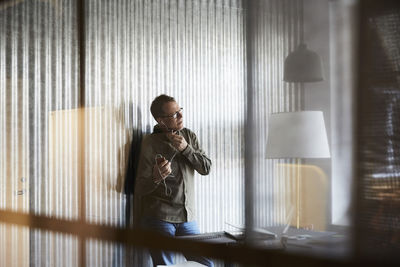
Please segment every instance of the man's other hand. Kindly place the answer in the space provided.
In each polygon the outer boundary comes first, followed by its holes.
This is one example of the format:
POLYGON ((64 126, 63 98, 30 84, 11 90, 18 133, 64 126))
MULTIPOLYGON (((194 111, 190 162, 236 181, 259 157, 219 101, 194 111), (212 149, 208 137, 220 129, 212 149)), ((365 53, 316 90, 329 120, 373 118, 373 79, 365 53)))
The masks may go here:
POLYGON ((179 151, 181 152, 187 148, 188 144, 184 137, 174 133, 169 133, 168 132, 167 137, 171 142, 174 147, 179 151))
POLYGON ((162 159, 158 161, 158 163, 153 166, 153 176, 154 182, 158 184, 160 182, 166 178, 172 172, 171 167, 171 163, 164 158, 162 158, 162 159))

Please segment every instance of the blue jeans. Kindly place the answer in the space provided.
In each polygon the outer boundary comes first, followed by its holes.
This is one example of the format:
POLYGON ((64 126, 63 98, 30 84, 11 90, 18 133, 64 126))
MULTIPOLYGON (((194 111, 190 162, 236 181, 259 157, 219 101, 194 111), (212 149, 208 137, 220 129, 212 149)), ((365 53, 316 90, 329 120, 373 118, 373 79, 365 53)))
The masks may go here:
MULTIPOLYGON (((194 221, 190 222, 178 223, 169 223, 161 220, 150 218, 143 218, 141 223, 143 228, 154 231, 161 234, 169 236, 178 236, 196 234, 200 233, 197 223, 194 221)), ((154 250, 149 250, 153 261, 153 266, 162 265, 174 265, 174 252, 154 250)), ((205 257, 200 256, 196 256, 184 254, 185 258, 189 261, 194 261, 210 267, 214 266, 212 261, 205 257)))

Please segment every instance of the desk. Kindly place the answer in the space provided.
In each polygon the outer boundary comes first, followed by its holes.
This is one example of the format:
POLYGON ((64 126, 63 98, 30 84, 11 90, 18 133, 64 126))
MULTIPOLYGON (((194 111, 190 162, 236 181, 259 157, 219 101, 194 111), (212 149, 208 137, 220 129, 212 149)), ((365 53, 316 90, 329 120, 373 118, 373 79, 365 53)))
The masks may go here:
POLYGON ((236 244, 238 241, 228 236, 224 231, 219 231, 221 232, 215 232, 200 234, 195 235, 177 236, 176 238, 196 241, 200 241, 209 243, 213 243, 232 244, 236 244))
MULTIPOLYGON (((282 237, 282 227, 269 227, 265 229, 277 235, 277 238, 267 239, 263 239, 262 237, 251 240, 248 244, 255 247, 270 250, 280 250, 286 253, 298 253, 336 259, 341 258, 345 258, 349 256, 349 240, 346 235, 335 232, 321 232, 302 229, 298 229, 294 227, 290 227, 286 233, 282 237)), ((208 233, 190 236, 182 236, 176 238, 212 243, 226 244, 228 246, 235 246, 236 244, 240 244, 244 241, 233 239, 223 231, 221 232, 208 233)), ((225 266, 231 266, 229 263, 225 263, 225 266)))
POLYGON ((277 234, 278 238, 274 240, 255 240, 252 242, 255 246, 267 249, 272 248, 279 248, 289 253, 299 253, 312 255, 316 255, 329 258, 335 258, 335 259, 348 257, 350 252, 350 241, 347 235, 348 234, 329 231, 315 231, 302 229, 298 229, 294 227, 290 227, 283 237, 279 232, 280 227, 267 227, 268 230, 277 234))

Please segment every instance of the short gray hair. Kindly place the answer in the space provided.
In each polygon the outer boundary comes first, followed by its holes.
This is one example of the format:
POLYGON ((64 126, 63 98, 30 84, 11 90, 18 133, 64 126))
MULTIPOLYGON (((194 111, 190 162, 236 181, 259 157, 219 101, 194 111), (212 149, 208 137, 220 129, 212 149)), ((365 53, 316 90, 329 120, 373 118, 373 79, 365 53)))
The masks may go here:
POLYGON ((169 102, 176 102, 176 101, 173 97, 163 94, 158 96, 152 101, 152 103, 150 109, 151 112, 155 120, 156 119, 165 115, 163 109, 163 105, 169 102))

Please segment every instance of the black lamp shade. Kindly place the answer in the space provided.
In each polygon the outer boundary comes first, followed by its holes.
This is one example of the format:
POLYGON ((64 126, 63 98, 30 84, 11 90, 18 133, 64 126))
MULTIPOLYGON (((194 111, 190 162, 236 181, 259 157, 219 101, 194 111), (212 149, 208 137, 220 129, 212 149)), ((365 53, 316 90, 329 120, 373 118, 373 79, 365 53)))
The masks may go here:
POLYGON ((308 50, 306 44, 302 44, 297 47, 297 49, 289 54, 285 60, 284 65, 284 76, 283 80, 287 82, 315 82, 323 80, 322 63, 319 55, 311 50, 308 50))

